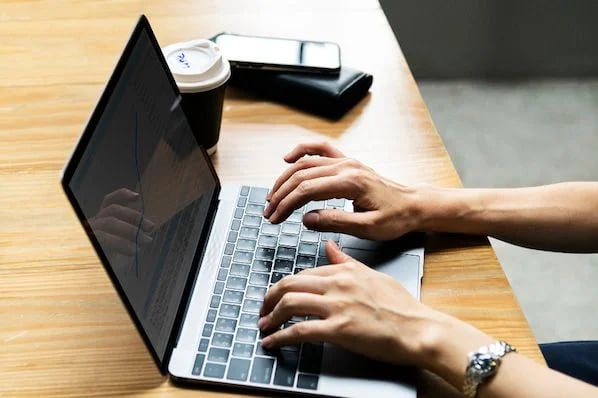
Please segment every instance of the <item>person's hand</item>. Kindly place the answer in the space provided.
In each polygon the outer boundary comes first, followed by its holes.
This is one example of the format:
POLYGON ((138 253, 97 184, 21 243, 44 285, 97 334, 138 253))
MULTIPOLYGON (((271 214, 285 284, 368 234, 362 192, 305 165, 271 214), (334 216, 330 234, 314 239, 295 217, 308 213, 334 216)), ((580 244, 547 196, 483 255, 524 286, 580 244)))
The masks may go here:
POLYGON ((144 217, 138 210, 133 207, 139 197, 139 194, 126 188, 121 188, 105 196, 100 207, 99 213, 89 220, 89 225, 104 248, 108 248, 114 250, 119 253, 129 256, 135 255, 137 246, 141 246, 146 245, 152 242, 152 238, 150 234, 154 227, 154 223, 144 217))
POLYGON ((299 145, 283 158, 289 163, 294 163, 276 181, 268 196, 269 203, 263 214, 273 223, 281 223, 296 209, 313 200, 324 200, 334 198, 346 198, 352 200, 355 212, 348 212, 338 209, 331 209, 312 211, 303 216, 303 222, 309 229, 346 233, 363 238, 379 240, 391 240, 417 228, 417 203, 414 190, 377 175, 372 169, 353 159, 347 158, 338 150, 326 143, 312 143, 299 145))
POLYGON ((378 360, 398 364, 421 364, 422 348, 429 325, 441 314, 417 301, 410 293, 391 277, 374 270, 346 255, 330 240, 327 244, 327 253, 332 265, 305 270, 295 275, 285 277, 268 290, 265 296, 258 325, 265 333, 276 331, 263 339, 263 347, 269 348, 306 342, 329 342, 378 360), (276 330, 293 316, 308 316, 316 316, 321 319, 303 321, 283 329, 276 330))

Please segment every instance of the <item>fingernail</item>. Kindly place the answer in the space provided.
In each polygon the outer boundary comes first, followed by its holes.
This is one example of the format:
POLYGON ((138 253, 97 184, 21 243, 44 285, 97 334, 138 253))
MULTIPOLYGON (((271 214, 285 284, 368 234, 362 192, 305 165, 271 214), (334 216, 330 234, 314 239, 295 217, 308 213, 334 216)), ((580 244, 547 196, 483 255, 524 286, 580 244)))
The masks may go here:
POLYGON ((271 206, 272 205, 268 204, 263 213, 263 216, 266 218, 268 218, 270 214, 271 210, 271 206))
POLYGON ((319 217, 319 215, 317 211, 313 211, 306 213, 303 217, 303 223, 307 225, 308 224, 313 225, 317 224, 319 217))
POLYGON ((265 326, 266 322, 267 322, 265 317, 261 317, 258 321, 258 328, 261 330, 265 326))
POLYGON ((264 337, 262 341, 262 346, 265 348, 270 348, 271 342, 271 338, 269 337, 264 337))

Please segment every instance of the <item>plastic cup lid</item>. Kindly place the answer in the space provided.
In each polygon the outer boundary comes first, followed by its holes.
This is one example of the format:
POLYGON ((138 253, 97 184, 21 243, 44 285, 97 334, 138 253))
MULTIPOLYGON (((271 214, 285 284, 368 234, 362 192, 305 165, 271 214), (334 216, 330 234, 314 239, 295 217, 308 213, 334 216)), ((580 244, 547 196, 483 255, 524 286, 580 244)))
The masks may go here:
POLYGON ((201 39, 177 43, 167 46, 162 49, 168 65, 181 92, 198 92, 207 91, 217 87, 226 82, 230 76, 230 67, 229 63, 222 55, 218 46, 209 40, 201 39))

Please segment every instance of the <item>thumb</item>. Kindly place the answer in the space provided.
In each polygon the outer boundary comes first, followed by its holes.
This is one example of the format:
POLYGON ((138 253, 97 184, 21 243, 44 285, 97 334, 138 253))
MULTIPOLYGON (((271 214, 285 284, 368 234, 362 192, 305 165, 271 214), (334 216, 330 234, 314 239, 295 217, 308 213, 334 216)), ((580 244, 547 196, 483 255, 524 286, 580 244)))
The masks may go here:
POLYGON ((331 264, 338 264, 346 262, 351 260, 352 258, 348 255, 342 252, 338 245, 333 241, 328 241, 326 245, 327 257, 331 264))

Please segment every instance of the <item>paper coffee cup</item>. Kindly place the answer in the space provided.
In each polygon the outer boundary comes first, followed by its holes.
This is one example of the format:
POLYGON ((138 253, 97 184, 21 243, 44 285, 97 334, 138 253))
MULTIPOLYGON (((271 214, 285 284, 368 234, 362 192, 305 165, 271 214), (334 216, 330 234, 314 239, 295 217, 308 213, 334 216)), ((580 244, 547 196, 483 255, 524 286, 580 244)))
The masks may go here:
POLYGON ((199 39, 186 42, 176 43, 163 48, 164 55, 182 96, 182 107, 187 117, 189 123, 199 143, 204 146, 210 155, 216 151, 220 132, 224 96, 226 85, 231 73, 229 62, 223 57, 218 46, 209 40, 199 39))

